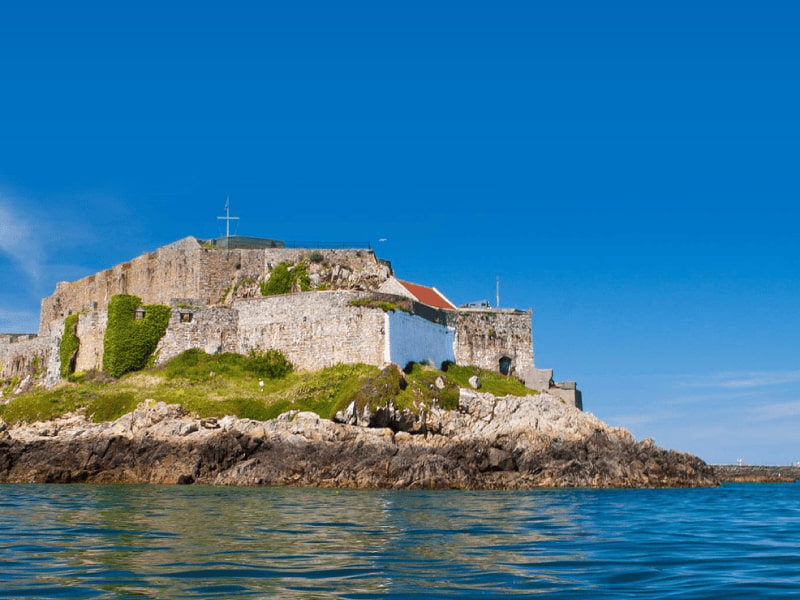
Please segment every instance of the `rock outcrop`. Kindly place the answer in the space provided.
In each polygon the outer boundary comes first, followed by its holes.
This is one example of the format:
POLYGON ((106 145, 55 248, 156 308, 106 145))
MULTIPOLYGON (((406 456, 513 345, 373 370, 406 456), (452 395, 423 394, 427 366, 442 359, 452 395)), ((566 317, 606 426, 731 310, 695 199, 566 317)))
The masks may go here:
POLYGON ((0 434, 0 482, 191 483, 222 485, 279 485, 354 488, 422 488, 521 489, 542 486, 636 487, 681 487, 712 486, 718 483, 713 469, 696 457, 659 448, 649 441, 636 442, 627 430, 608 426, 594 417, 545 394, 522 398, 493 396, 462 389, 458 411, 431 410, 415 420, 401 413, 384 415, 382 427, 333 422, 305 412, 289 412, 272 421, 262 422, 236 418, 204 419, 185 414, 178 406, 149 402, 114 422, 95 424, 78 415, 51 422, 17 425, 0 434))
POLYGON ((723 482, 740 483, 793 483, 800 480, 800 466, 764 466, 742 465, 713 465, 716 476, 723 482))

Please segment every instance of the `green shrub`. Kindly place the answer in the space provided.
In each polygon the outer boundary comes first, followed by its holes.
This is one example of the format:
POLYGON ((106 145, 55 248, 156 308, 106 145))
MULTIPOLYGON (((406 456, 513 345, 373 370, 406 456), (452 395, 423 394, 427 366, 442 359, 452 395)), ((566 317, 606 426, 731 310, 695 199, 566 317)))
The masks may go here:
POLYGON ((60 373, 63 378, 68 378, 75 370, 75 362, 79 348, 80 342, 76 334, 79 314, 73 314, 65 317, 64 330, 59 348, 60 368, 60 373))
POLYGON ((127 372, 139 370, 146 366, 158 343, 165 333, 170 318, 170 307, 162 305, 144 305, 144 318, 136 319, 135 311, 141 305, 141 299, 132 295, 114 295, 108 305, 108 322, 104 342, 103 369, 114 377, 119 377, 127 372))
POLYGON ((194 348, 187 350, 173 358, 165 365, 164 372, 168 378, 175 378, 179 377, 194 381, 201 381, 217 375, 223 375, 241 377, 246 370, 248 363, 247 358, 240 354, 234 353, 225 353, 210 355, 200 349, 194 348))
POLYGON ((297 284, 301 292, 311 290, 311 284, 307 269, 305 262, 294 265, 284 262, 278 265, 272 270, 269 280, 260 283, 259 286, 262 296, 267 296, 291 293, 297 284))
POLYGON ((282 353, 276 350, 259 351, 255 350, 251 350, 247 358, 247 363, 245 369, 253 373, 257 376, 272 379, 280 378, 285 376, 292 372, 293 366, 282 353))
POLYGON ((318 264, 324 262, 324 257, 323 253, 318 250, 314 250, 309 254, 308 261, 318 264))

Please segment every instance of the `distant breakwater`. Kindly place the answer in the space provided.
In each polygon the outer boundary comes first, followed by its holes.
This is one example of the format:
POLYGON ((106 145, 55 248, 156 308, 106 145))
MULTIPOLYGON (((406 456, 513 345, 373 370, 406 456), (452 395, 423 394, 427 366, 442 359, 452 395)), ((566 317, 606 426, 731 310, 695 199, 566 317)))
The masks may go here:
POLYGON ((800 467, 794 466, 763 466, 741 465, 714 465, 713 468, 716 475, 721 482, 748 483, 793 483, 800 479, 800 467))
POLYGON ((49 422, 17 425, 3 432, 0 442, 0 482, 189 484, 406 489, 526 489, 536 487, 596 487, 601 488, 702 487, 719 485, 713 469, 697 457, 659 448, 650 439, 638 443, 626 429, 612 427, 548 394, 502 398, 462 389, 458 410, 431 410, 415 416, 402 411, 379 414, 355 414, 349 409, 336 423, 307 412, 293 411, 267 422, 236 418, 204 419, 185 413, 179 406, 149 401, 114 422, 92 423, 80 415, 49 422))

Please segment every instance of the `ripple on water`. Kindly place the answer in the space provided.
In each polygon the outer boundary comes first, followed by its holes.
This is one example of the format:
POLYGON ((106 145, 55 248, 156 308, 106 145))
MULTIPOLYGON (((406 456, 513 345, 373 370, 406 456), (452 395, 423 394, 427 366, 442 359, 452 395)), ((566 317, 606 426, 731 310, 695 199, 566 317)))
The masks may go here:
POLYGON ((800 589, 800 549, 795 541, 800 530, 800 485, 731 485, 707 490, 542 490, 527 492, 410 492, 131 486, 0 486, 0 569, 6 598, 406 598, 421 594, 429 598, 510 598, 539 592, 555 598, 785 598, 800 589))

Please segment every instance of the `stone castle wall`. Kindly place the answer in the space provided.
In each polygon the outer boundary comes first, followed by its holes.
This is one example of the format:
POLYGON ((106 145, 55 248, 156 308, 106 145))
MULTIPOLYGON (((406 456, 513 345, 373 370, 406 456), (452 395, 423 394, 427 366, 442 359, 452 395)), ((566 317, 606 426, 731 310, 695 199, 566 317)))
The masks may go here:
POLYGON ((74 369, 79 372, 86 372, 94 369, 101 370, 104 350, 104 340, 108 317, 106 310, 96 310, 79 314, 76 332, 79 342, 79 347, 74 369))
POLYGON ((459 309, 455 311, 446 311, 447 324, 455 329, 455 363, 476 366, 489 370, 500 371, 500 360, 505 357, 511 360, 508 374, 523 377, 534 365, 531 312, 508 310, 459 309))
POLYGON ((198 258, 199 243, 192 238, 185 238, 155 251, 74 282, 59 282, 53 295, 43 299, 40 318, 40 333, 44 330, 50 322, 68 315, 86 310, 104 309, 115 294, 134 294, 142 298, 143 304, 164 303, 164 297, 199 297, 202 265, 198 258))
POLYGON ((332 366, 339 363, 365 363, 379 366, 383 364, 386 334, 383 311, 375 308, 350 306, 349 302, 365 294, 347 291, 321 291, 242 300, 233 303, 238 315, 238 332, 236 344, 230 351, 246 353, 252 348, 281 350, 298 369, 313 370, 332 366))
POLYGON ((234 351, 238 319, 237 312, 228 306, 213 306, 191 309, 172 309, 166 333, 160 341, 156 351, 157 355, 156 365, 163 364, 187 349, 198 348, 210 354, 234 351))
POLYGON ((390 274, 389 267, 377 260, 372 250, 340 249, 311 250, 305 249, 206 249, 194 238, 188 237, 98 273, 73 282, 59 282, 53 295, 41 301, 40 332, 44 331, 50 322, 74 313, 105 308, 115 294, 131 294, 141 297, 143 304, 169 304, 172 298, 194 298, 209 304, 221 302, 226 290, 244 280, 256 280, 282 262, 298 263, 315 253, 319 260, 331 262, 350 272, 353 286, 371 290, 379 286, 390 274))
POLYGON ((35 379, 40 382, 44 382, 46 386, 51 387, 60 380, 60 366, 59 347, 63 323, 62 319, 50 325, 43 336, 38 336, 30 334, 0 334, 0 380, 12 381, 16 380, 21 388, 9 391, 21 391, 35 379))

